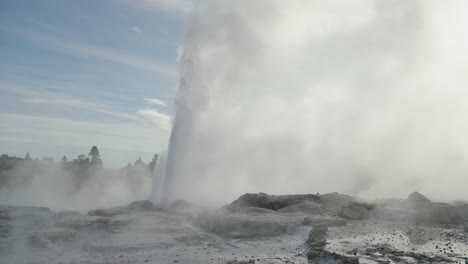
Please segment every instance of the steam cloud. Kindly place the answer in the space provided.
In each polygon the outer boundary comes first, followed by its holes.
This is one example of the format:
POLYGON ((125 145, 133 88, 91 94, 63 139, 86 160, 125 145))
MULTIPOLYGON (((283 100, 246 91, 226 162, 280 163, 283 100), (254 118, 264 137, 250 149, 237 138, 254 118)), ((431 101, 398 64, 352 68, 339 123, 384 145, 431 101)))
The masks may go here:
POLYGON ((176 102, 176 112, 167 161, 164 198, 216 203, 225 202, 245 192, 294 193, 327 192, 336 191, 368 197, 402 196, 414 190, 421 191, 436 199, 462 198, 466 195, 468 144, 468 116, 466 67, 468 60, 466 31, 468 20, 464 13, 468 5, 465 1, 410 1, 360 0, 351 2, 334 0, 319 1, 305 0, 238 0, 203 1, 196 9, 180 49, 181 80, 176 102))
POLYGON ((106 208, 126 204, 132 201, 147 199, 151 196, 151 176, 149 170, 142 166, 135 166, 131 169, 126 168, 120 169, 101 169, 92 174, 84 180, 80 180, 77 176, 66 170, 58 163, 39 161, 32 161, 15 167, 10 173, 11 177, 11 181, 0 186, 0 204, 31 206, 46 206, 56 210, 72 210, 85 211, 97 208, 106 208), (77 189, 77 181, 81 181, 80 188, 77 189))

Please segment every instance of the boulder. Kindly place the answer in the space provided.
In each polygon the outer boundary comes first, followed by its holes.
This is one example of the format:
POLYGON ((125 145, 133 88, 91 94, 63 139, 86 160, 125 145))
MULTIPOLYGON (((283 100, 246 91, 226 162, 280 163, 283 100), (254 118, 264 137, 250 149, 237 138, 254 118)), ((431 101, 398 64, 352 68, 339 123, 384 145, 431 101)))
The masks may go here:
POLYGON ((429 204, 433 202, 426 197, 420 193, 418 192, 414 192, 410 194, 409 194, 408 198, 408 202, 411 204, 415 205, 420 204, 429 204))
POLYGON ((364 203, 358 203, 354 202, 343 208, 342 209, 339 215, 341 217, 351 220, 363 220, 369 218, 370 212, 374 208, 372 205, 364 203))
POLYGON ((308 239, 306 240, 306 244, 312 247, 318 248, 318 247, 322 248, 325 247, 327 238, 328 228, 326 225, 320 224, 315 226, 314 226, 310 232, 309 233, 308 239))
POLYGON ((351 202, 355 202, 357 200, 353 197, 348 195, 341 194, 336 192, 335 193, 331 193, 325 194, 319 196, 320 200, 320 203, 324 205, 324 209, 330 214, 335 215, 339 215, 344 207, 347 207, 351 202))

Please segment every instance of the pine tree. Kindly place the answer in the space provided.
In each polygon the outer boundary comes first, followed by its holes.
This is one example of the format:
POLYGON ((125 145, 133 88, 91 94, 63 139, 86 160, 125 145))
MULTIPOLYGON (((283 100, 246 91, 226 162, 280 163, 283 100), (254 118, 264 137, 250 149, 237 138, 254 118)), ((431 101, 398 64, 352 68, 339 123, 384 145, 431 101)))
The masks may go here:
POLYGON ((149 164, 149 168, 152 172, 153 171, 158 161, 159 157, 158 153, 157 155, 156 153, 153 157, 152 161, 149 164))
POLYGON ((103 167, 103 163, 100 157, 100 154, 98 149, 97 146, 93 146, 90 151, 89 154, 90 159, 91 163, 92 166, 101 167, 103 167))
POLYGON ((144 165, 144 162, 142 160, 141 155, 136 162, 135 160, 135 164, 134 165, 136 166, 140 165, 144 165))
POLYGON ((28 151, 25 156, 24 160, 29 161, 31 161, 32 160, 28 151))

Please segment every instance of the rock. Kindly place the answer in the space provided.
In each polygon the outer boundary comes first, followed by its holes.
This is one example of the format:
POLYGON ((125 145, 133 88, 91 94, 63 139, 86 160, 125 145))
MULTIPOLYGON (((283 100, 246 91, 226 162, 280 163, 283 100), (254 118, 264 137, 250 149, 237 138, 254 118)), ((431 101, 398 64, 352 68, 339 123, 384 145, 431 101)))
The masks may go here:
POLYGON ((344 207, 339 215, 341 217, 351 220, 363 220, 369 218, 370 212, 374 207, 372 205, 363 203, 351 203, 346 207, 344 207))
POLYGON ((414 252, 415 251, 403 251, 396 249, 391 246, 387 244, 380 244, 378 245, 373 245, 365 249, 365 255, 369 256, 373 256, 378 257, 376 256, 384 255, 388 259, 392 260, 392 263, 438 263, 436 264, 443 263, 458 263, 443 256, 437 255, 431 256, 414 252), (408 258, 412 259, 412 262, 402 262, 403 259, 408 259, 408 258))
POLYGON ((12 230, 11 229, 14 225, 16 235, 22 234, 26 235, 30 235, 35 229, 41 228, 46 229, 51 227, 54 215, 50 209, 46 207, 13 206, 0 206, 0 217, 2 221, 0 223, 2 231, 0 231, 2 235, 6 236, 10 234, 12 230))
POLYGON ((408 201, 413 204, 428 204, 433 202, 426 197, 420 193, 418 192, 414 192, 408 195, 408 201))
POLYGON ((356 257, 352 257, 340 255, 338 254, 323 250, 310 250, 308 254, 307 255, 308 259, 313 262, 309 263, 326 264, 359 264, 359 259, 356 257))
POLYGON ((263 193, 256 194, 248 193, 243 195, 229 205, 237 208, 238 206, 245 207, 255 207, 273 210, 277 211, 285 207, 299 204, 307 202, 312 202, 320 200, 319 196, 311 194, 299 195, 270 195, 263 193))
POLYGON ((309 234, 309 236, 306 242, 309 246, 317 242, 325 242, 327 237, 328 227, 325 225, 320 224, 313 227, 309 234))
POLYGON ((252 260, 247 260, 243 261, 234 259, 235 260, 229 260, 226 262, 224 263, 229 264, 255 264, 255 260, 251 259, 252 260))
POLYGON ((225 209, 230 212, 235 213, 255 214, 271 214, 276 212, 276 211, 269 209, 261 208, 257 207, 253 207, 247 206, 248 207, 238 206, 226 206, 225 209))
POLYGON ((319 224, 324 225, 328 227, 342 226, 347 224, 346 220, 342 218, 331 216, 310 216, 308 217, 304 217, 302 224, 307 225, 314 226, 319 224))
POLYGON ((312 228, 309 234, 306 244, 310 247, 306 257, 310 260, 310 263, 318 263, 327 264, 331 263, 340 264, 359 264, 359 259, 355 257, 351 257, 345 256, 330 252, 326 250, 325 251, 328 228, 324 225, 317 225, 312 228))
POLYGON ((135 201, 128 205, 128 210, 131 212, 141 212, 154 211, 158 209, 153 205, 153 203, 147 200, 143 200, 139 201, 135 201))
POLYGON ((129 223, 125 221, 121 221, 108 217, 100 217, 96 216, 73 214, 68 215, 62 215, 61 217, 57 217, 55 224, 56 227, 66 228, 78 231, 93 231, 91 232, 100 231, 111 231, 116 230, 121 227, 125 226, 129 223))
POLYGON ((0 209, 0 239, 9 237, 11 234, 13 228, 11 219, 10 215, 10 211, 7 209, 0 209))
POLYGON ((28 241, 31 246, 39 248, 45 248, 52 244, 56 244, 60 243, 69 242, 75 240, 77 233, 76 231, 64 228, 53 228, 43 231, 37 232, 28 237, 28 241))
POLYGON ((456 201, 452 201, 451 204, 457 206, 467 205, 468 203, 468 201, 462 200, 454 200, 456 201))
POLYGON ((324 205, 324 209, 330 214, 335 215, 339 215, 344 207, 347 207, 351 202, 355 202, 357 200, 353 197, 348 195, 341 194, 334 192, 336 193, 331 193, 320 195, 320 203, 324 205))
MULTIPOLYGON (((182 209, 187 208, 192 206, 192 204, 184 200, 177 200, 173 202, 172 202, 169 207, 171 209, 182 209)), ((154 209, 156 209, 155 207, 154 209)))
POLYGON ((28 237, 28 244, 32 247, 40 249, 44 249, 50 246, 51 242, 45 239, 45 238, 38 234, 34 234, 28 237))
POLYGON ((52 228, 46 231, 45 231, 43 235, 51 242, 55 244, 56 243, 68 242, 73 240, 77 237, 77 232, 73 230, 64 228, 52 228))
POLYGON ((143 201, 135 201, 128 205, 106 209, 102 209, 92 210, 88 212, 88 215, 93 216, 111 217, 114 216, 118 215, 131 213, 148 212, 154 211, 158 210, 158 208, 154 206, 151 202, 146 200, 141 200, 143 201))
POLYGON ((417 192, 414 192, 409 195, 407 200, 403 201, 402 204, 403 208, 410 209, 416 223, 420 224, 443 225, 459 225, 463 223, 468 217, 468 205, 461 203, 458 205, 437 202, 433 202, 427 198, 423 195, 417 192))
POLYGON ((255 214, 233 213, 225 209, 219 209, 221 210, 209 211, 200 213, 194 220, 194 224, 206 231, 225 237, 242 238, 262 236, 274 236, 283 234, 292 231, 300 225, 302 219, 298 217, 294 218, 277 214, 272 215, 268 214, 255 214))
POLYGON ((109 209, 95 209, 97 210, 92 210, 87 213, 89 214, 87 215, 92 216, 110 217, 114 216, 127 213, 129 213, 123 210, 109 209))
POLYGON ((463 224, 468 215, 468 206, 455 206, 446 204, 434 203, 430 204, 430 205, 418 208, 415 209, 415 219, 416 223, 430 224, 445 225, 456 225, 463 224))
POLYGON ((379 208, 372 210, 370 218, 375 221, 386 221, 404 223, 408 224, 412 224, 414 221, 414 213, 410 211, 398 208, 379 208))
POLYGON ((302 203, 285 207, 282 208, 278 210, 278 212, 283 213, 298 213, 309 214, 314 215, 322 213, 324 209, 323 205, 317 202, 304 202, 306 203, 302 203))
POLYGON ((300 213, 310 215, 325 214, 334 215, 338 215, 342 213, 343 208, 349 207, 350 203, 357 202, 354 197, 337 193, 332 193, 320 195, 311 194, 293 195, 269 195, 264 193, 254 194, 249 193, 243 195, 229 205, 223 207, 229 211, 240 212, 247 210, 251 212, 256 210, 252 208, 259 208, 258 212, 268 213, 269 210, 284 213, 300 213))

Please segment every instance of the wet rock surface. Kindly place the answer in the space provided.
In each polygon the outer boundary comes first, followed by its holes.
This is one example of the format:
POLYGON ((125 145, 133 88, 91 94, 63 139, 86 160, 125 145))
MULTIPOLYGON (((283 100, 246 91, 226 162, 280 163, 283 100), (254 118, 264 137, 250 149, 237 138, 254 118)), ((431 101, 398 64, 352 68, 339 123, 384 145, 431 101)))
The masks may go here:
POLYGON ((205 211, 183 201, 174 202, 169 208, 162 209, 148 201, 139 201, 120 207, 91 211, 87 214, 70 211, 53 212, 47 208, 8 206, 0 206, 0 263, 86 263, 91 264, 158 263, 193 263, 197 264, 216 263, 296 263, 463 263, 468 255, 468 220, 465 214, 465 204, 456 205, 434 202, 420 195, 410 195, 408 199, 379 202, 364 202, 347 195, 333 193, 329 194, 289 195, 271 196, 267 194, 246 194, 223 208, 205 211), (415 208, 409 203, 423 205, 415 208))

